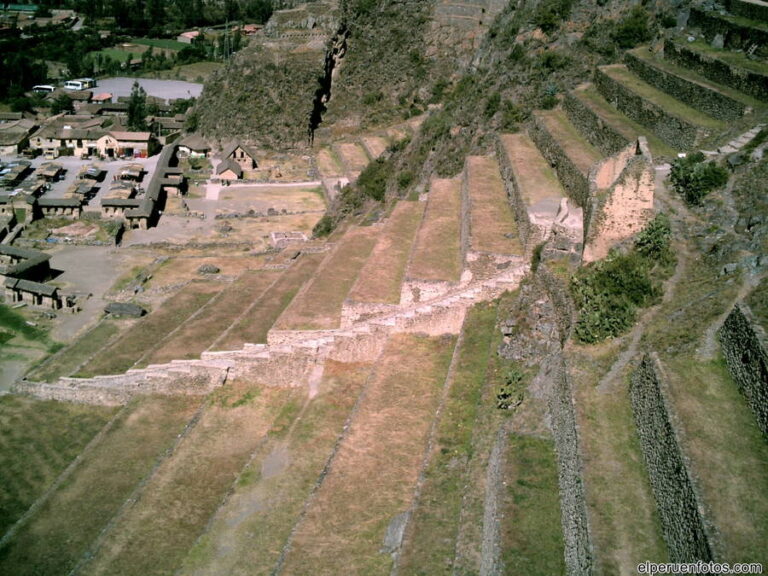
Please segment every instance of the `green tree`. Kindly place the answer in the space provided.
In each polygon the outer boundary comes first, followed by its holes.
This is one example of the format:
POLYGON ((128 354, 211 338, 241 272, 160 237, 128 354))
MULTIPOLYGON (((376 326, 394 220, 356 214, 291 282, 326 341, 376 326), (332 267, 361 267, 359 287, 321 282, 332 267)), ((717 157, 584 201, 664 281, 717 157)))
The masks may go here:
POLYGON ((51 108, 51 114, 59 114, 63 112, 69 113, 74 111, 73 101, 65 94, 59 94, 53 101, 51 108))
POLYGON ((130 98, 128 104, 128 129, 138 131, 147 129, 145 118, 147 109, 147 98, 146 91, 140 85, 138 81, 134 81, 131 92, 130 98))

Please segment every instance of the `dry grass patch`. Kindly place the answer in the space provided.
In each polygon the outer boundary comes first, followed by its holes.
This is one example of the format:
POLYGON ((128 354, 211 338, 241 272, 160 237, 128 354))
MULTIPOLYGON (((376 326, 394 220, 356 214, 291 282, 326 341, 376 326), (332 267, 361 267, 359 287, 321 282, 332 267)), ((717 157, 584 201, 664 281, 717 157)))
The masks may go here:
POLYGON ((467 173, 470 207, 470 245, 473 250, 499 254, 522 255, 524 251, 520 240, 516 221, 502 181, 497 161, 491 157, 470 156, 467 160, 467 173))
POLYGON ((222 289, 221 285, 204 282, 195 282, 187 285, 179 292, 165 301, 161 307, 136 323, 121 337, 112 344, 102 350, 79 370, 77 376, 87 377, 99 374, 114 374, 123 372, 130 368, 167 336, 171 332, 184 322, 218 292, 222 289))
POLYGON ((426 212, 419 230, 408 270, 407 277, 413 279, 456 282, 460 279, 462 268, 461 239, 461 182, 457 179, 432 179, 426 212))
POLYGON ((366 136, 361 139, 364 147, 371 158, 374 159, 378 158, 387 150, 389 143, 387 139, 379 136, 366 136))
POLYGON ((0 536, 15 522, 58 476, 114 414, 115 409, 49 401, 40 401, 25 397, 8 395, 0 397, 0 536))
POLYGON ((154 466, 176 439, 199 405, 200 399, 192 397, 144 397, 134 402, 121 414, 109 432, 84 458, 76 470, 5 547, 0 550, 0 573, 18 576, 68 574, 87 551, 102 530, 118 511, 137 485, 150 474, 154 466))
POLYGON ((628 391, 628 373, 623 375, 616 387, 602 392, 596 388, 600 380, 610 369, 620 350, 618 341, 603 345, 573 347, 569 353, 569 366, 573 384, 582 451, 584 462, 583 472, 596 555, 596 565, 600 574, 618 574, 633 573, 637 564, 644 560, 666 562, 667 554, 645 465, 635 427, 628 391))
POLYGON ((452 574, 457 537, 468 463, 473 453, 472 439, 475 423, 481 406, 480 402, 485 381, 498 307, 493 304, 479 304, 470 310, 464 323, 464 335, 460 345, 452 383, 447 395, 420 498, 404 541, 398 570, 400 574, 452 574))
POLYGON ((241 348, 244 343, 265 343, 267 339, 267 333, 277 319, 293 299, 299 290, 313 275, 327 254, 321 253, 301 255, 300 259, 283 272, 271 288, 264 293, 254 304, 253 308, 244 312, 243 316, 238 319, 227 333, 218 341, 211 347, 216 350, 232 350, 241 348))
POLYGON ((242 381, 232 383, 211 396, 201 418, 170 457, 163 462, 146 485, 141 498, 119 518, 92 560, 80 574, 97 574, 114 573, 122 576, 154 574, 172 574, 181 564, 185 555, 222 501, 232 483, 253 452, 263 441, 273 422, 287 401, 300 402, 299 396, 306 394, 304 390, 256 387, 242 381))
POLYGON ((154 350, 140 365, 167 362, 174 359, 184 359, 197 358, 217 340, 255 301, 261 299, 266 291, 280 275, 280 271, 272 270, 246 272, 226 288, 209 301, 194 319, 183 324, 180 329, 171 335, 154 350))
POLYGON ((539 111, 535 112, 536 117, 542 122, 548 132, 582 173, 587 176, 591 167, 603 158, 602 154, 587 141, 583 137, 561 109, 552 111, 539 111))
POLYGON ((285 435, 275 435, 258 449, 249 465, 242 472, 233 493, 224 506, 219 509, 208 530, 189 553, 180 574, 200 576, 223 574, 230 576, 266 576, 272 573, 284 544, 298 518, 305 501, 318 479, 371 368, 369 364, 344 364, 328 360, 318 395, 312 399, 285 435))
POLYGON ((507 134, 500 136, 501 141, 509 163, 513 170, 515 175, 518 192, 526 206, 534 206, 540 203, 550 203, 556 211, 561 199, 566 197, 555 172, 530 139, 526 134, 520 133, 518 134, 507 134))
POLYGON ((218 209, 219 213, 255 211, 265 213, 271 208, 278 211, 298 212, 303 211, 323 211, 326 207, 321 188, 298 184, 294 186, 271 186, 267 185, 253 186, 235 186, 222 188, 219 194, 218 209))
POLYGON ((147 287, 156 288, 171 285, 188 280, 199 279, 201 276, 197 269, 204 265, 212 265, 218 267, 221 275, 234 276, 239 275, 247 270, 261 269, 264 262, 264 256, 247 255, 243 256, 220 256, 191 257, 171 257, 158 267, 152 271, 152 277, 147 283, 147 287))
POLYGON ((399 201, 385 225, 371 254, 349 294, 349 300, 360 302, 399 304, 402 282, 413 242, 424 212, 424 203, 399 201))
POLYGON ((357 143, 339 143, 334 145, 342 164, 348 172, 360 172, 369 164, 370 160, 362 146, 357 143))
POLYGON ((342 175, 343 170, 333 151, 328 148, 323 148, 318 151, 316 159, 318 168, 318 170, 323 177, 338 177, 342 175))
POLYGON ((372 377, 357 413, 322 485, 316 494, 301 525, 297 529, 292 547, 286 558, 283 574, 367 574, 389 574, 392 561, 390 554, 380 552, 390 520, 408 508, 424 454, 425 444, 455 343, 453 337, 429 338, 398 334, 390 339, 372 377))
POLYGON ((339 328, 342 305, 348 293, 371 252, 378 236, 379 230, 373 227, 350 228, 334 251, 329 256, 306 289, 297 295, 276 323, 275 328, 283 330, 330 329, 339 328))

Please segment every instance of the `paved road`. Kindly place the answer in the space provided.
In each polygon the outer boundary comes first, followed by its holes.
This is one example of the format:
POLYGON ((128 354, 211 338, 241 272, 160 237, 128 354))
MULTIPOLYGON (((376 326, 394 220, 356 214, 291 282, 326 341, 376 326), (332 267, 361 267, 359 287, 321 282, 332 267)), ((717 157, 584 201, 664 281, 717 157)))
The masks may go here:
POLYGON ((202 84, 188 82, 176 80, 147 79, 142 78, 117 77, 98 80, 98 86, 92 90, 96 93, 102 93, 107 92, 112 94, 115 102, 118 96, 130 96, 131 91, 134 81, 138 81, 148 95, 153 96, 167 100, 172 99, 199 97, 203 88, 202 84))

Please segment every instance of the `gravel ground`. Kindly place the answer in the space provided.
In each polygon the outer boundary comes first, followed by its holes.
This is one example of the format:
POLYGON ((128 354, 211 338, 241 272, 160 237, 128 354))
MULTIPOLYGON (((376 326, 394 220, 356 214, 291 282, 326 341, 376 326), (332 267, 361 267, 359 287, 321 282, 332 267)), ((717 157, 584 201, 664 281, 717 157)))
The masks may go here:
POLYGON ((117 77, 99 80, 97 87, 93 89, 94 93, 102 93, 107 92, 113 94, 113 100, 120 96, 130 96, 131 91, 134 81, 138 81, 148 95, 162 98, 166 100, 184 98, 199 97, 203 88, 202 84, 188 82, 176 80, 146 79, 142 78, 117 77))

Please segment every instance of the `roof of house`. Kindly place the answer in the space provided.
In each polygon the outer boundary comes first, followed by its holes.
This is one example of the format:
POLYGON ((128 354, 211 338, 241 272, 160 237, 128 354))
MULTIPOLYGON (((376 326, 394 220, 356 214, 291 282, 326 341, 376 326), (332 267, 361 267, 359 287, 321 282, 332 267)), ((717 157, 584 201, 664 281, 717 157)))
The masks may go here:
POLYGON ((22 119, 23 116, 21 112, 0 112, 0 121, 13 121, 22 119))
POLYGON ((149 132, 116 131, 112 131, 108 133, 119 141, 146 142, 151 138, 151 133, 149 132))
POLYGON ((241 166, 231 158, 228 158, 219 164, 216 170, 216 174, 218 175, 222 174, 227 171, 230 170, 236 174, 239 179, 243 172, 241 166))
POLYGON ((42 208, 57 208, 61 207, 68 208, 77 208, 81 206, 82 202, 81 198, 43 198, 38 198, 38 205, 42 208))
POLYGON ((13 278, 6 278, 4 285, 8 288, 47 296, 55 296, 58 289, 56 286, 45 284, 23 279, 13 278))
POLYGON ((222 158, 229 158, 234 152, 238 147, 243 149, 244 152, 253 159, 255 160, 257 155, 254 149, 247 145, 246 145, 239 141, 235 141, 228 146, 223 149, 222 154, 222 158))
POLYGON ((138 305, 130 303, 110 302, 104 309, 105 313, 116 315, 121 315, 139 317, 146 314, 146 310, 138 305))
POLYGON ((0 146, 17 146, 29 137, 27 132, 11 131, 4 131, 0 130, 0 146))
POLYGON ((135 198, 131 199, 130 198, 114 197, 106 197, 101 199, 101 203, 102 207, 114 207, 133 208, 137 208, 141 205, 141 200, 135 198))
POLYGON ((203 151, 208 151, 212 148, 210 146, 204 138, 196 134, 192 134, 187 136, 180 141, 179 145, 189 148, 190 150, 203 151))

